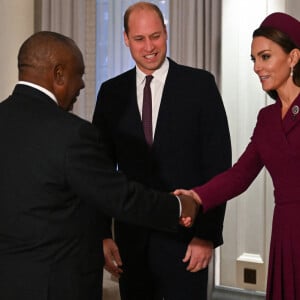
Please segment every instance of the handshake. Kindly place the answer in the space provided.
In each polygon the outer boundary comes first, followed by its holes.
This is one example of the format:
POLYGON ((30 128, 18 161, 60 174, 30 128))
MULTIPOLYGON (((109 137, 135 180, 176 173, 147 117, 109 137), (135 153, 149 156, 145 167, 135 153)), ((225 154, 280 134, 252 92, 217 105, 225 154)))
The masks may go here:
POLYGON ((181 210, 182 208, 181 215, 179 221, 180 224, 185 227, 191 227, 193 224, 198 213, 200 205, 202 204, 202 202, 199 196, 192 190, 177 189, 172 193, 175 195, 180 199, 181 205, 181 210))

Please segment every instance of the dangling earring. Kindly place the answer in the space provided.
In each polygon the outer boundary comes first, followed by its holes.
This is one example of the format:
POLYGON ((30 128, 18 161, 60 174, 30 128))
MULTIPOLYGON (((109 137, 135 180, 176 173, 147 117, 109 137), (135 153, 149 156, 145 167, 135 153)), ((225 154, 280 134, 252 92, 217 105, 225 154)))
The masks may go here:
POLYGON ((294 71, 294 67, 291 67, 290 76, 291 77, 293 77, 294 71))

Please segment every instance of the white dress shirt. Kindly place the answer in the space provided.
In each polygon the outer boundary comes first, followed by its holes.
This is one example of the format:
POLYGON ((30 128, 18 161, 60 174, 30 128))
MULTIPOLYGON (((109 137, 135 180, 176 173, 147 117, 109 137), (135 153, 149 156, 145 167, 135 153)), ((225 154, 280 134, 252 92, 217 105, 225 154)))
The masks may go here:
MULTIPOLYGON (((169 62, 167 58, 166 58, 161 67, 152 73, 153 78, 150 84, 152 99, 152 125, 153 141, 154 139, 157 120, 163 91, 165 83, 169 68, 169 62)), ((140 115, 142 119, 143 94, 143 92, 146 81, 145 77, 148 75, 144 73, 136 65, 136 80, 137 102, 140 115)), ((182 208, 180 199, 176 196, 178 200, 179 204, 179 216, 181 216, 182 208)))
MULTIPOLYGON (((153 141, 154 139, 156 126, 160 105, 165 82, 169 68, 169 62, 167 57, 164 62, 160 68, 152 73, 153 78, 150 85, 152 97, 152 123, 153 141)), ((141 71, 137 66, 136 68, 136 82, 137 98, 138 106, 141 117, 142 117, 143 95, 143 90, 145 85, 146 79, 145 81, 146 74, 141 71)))

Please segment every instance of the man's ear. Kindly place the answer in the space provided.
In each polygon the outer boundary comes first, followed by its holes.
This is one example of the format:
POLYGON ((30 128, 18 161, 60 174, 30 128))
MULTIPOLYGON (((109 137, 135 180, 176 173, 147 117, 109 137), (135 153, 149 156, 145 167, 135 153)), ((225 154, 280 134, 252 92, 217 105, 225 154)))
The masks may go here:
POLYGON ((125 31, 123 33, 124 41, 126 46, 129 47, 129 39, 125 31))
POLYGON ((62 65, 60 64, 58 65, 56 65, 54 69, 54 79, 57 85, 63 85, 64 83, 64 69, 62 65))

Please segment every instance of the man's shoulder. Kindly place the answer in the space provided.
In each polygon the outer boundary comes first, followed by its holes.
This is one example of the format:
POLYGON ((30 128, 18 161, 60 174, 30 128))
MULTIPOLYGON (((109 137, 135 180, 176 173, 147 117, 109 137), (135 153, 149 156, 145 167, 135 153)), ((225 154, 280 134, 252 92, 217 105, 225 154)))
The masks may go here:
POLYGON ((215 78, 213 74, 208 71, 203 69, 185 65, 181 64, 179 64, 171 60, 170 59, 170 63, 169 70, 167 80, 169 82, 176 82, 176 84, 180 84, 182 86, 186 86, 189 88, 193 87, 196 88, 200 84, 201 86, 206 85, 210 86, 215 85, 215 78))
POLYGON ((61 109, 60 112, 60 118, 62 122, 64 122, 69 123, 72 127, 89 126, 87 127, 92 126, 90 122, 77 115, 70 112, 65 111, 61 109))
POLYGON ((176 62, 169 58, 168 57, 170 64, 169 70, 171 74, 172 72, 177 73, 184 73, 189 76, 193 76, 197 77, 201 76, 202 77, 212 78, 214 77, 211 72, 208 71, 204 69, 186 65, 181 64, 176 62))
POLYGON ((44 109, 42 113, 41 112, 41 117, 42 119, 43 117, 45 126, 51 131, 52 130, 57 132, 61 132, 63 134, 67 132, 71 132, 76 131, 81 127, 92 127, 91 122, 88 121, 75 114, 72 112, 66 111, 63 109, 57 106, 50 106, 52 107, 48 107, 48 109, 44 109))
POLYGON ((62 145, 66 145, 71 142, 78 141, 88 138, 97 139, 98 132, 94 125, 90 122, 72 113, 67 112, 63 111, 58 112, 52 121, 56 121, 49 124, 49 132, 52 132, 57 139, 60 140, 62 145))
POLYGON ((113 85, 122 83, 123 82, 127 82, 131 79, 134 80, 136 75, 136 71, 135 68, 133 68, 129 70, 118 75, 107 80, 102 83, 103 86, 109 85, 113 85))

